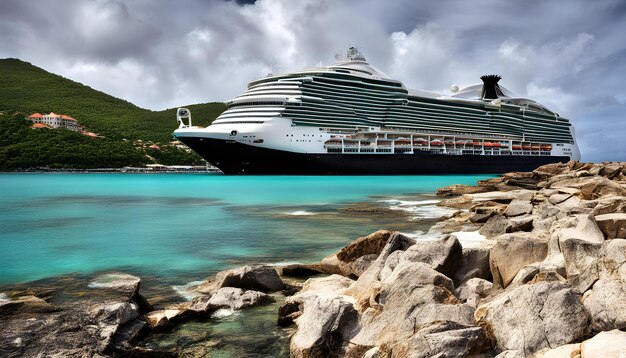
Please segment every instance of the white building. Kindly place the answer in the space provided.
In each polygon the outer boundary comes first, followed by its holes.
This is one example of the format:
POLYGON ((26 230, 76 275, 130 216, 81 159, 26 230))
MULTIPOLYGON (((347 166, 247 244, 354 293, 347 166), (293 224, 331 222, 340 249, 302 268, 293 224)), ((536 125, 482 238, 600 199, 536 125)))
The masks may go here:
POLYGON ((52 128, 58 128, 62 127, 74 131, 82 131, 82 127, 79 125, 77 120, 69 116, 65 115, 60 115, 52 112, 48 114, 43 114, 35 113, 27 118, 36 124, 39 123, 48 126, 52 128))

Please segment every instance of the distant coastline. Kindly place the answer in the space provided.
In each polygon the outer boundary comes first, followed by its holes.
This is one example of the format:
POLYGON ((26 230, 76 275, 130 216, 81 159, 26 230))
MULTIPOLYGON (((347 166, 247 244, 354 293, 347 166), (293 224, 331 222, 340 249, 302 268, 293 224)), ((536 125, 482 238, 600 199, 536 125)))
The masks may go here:
POLYGON ((182 166, 164 166, 162 167, 133 167, 111 168, 72 169, 70 168, 42 168, 20 169, 8 171, 0 171, 0 174, 25 173, 41 174, 42 173, 131 173, 135 174, 139 173, 144 174, 164 174, 187 173, 222 173, 219 169, 212 167, 196 166, 192 167, 182 166))

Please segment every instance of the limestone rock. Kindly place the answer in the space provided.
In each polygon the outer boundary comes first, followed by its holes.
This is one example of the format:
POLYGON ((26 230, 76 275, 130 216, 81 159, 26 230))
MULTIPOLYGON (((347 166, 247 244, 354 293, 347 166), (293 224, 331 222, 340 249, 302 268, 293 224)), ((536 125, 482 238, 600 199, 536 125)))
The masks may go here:
POLYGON ((269 266, 247 266, 240 268, 219 272, 216 277, 204 283, 197 288, 198 292, 207 294, 223 287, 233 287, 259 291, 264 292, 274 292, 282 289, 285 285, 274 268, 269 266))
POLYGON ((548 200, 551 204, 556 205, 561 203, 572 197, 572 195, 563 193, 557 193, 552 195, 551 195, 548 200))
POLYGON ((581 293, 585 292, 599 278, 598 259, 602 244, 576 239, 571 239, 564 242, 561 247, 565 261, 567 277, 568 282, 581 293))
POLYGON ((515 199, 510 202, 504 214, 508 217, 512 217, 531 213, 533 209, 532 203, 528 200, 515 199))
POLYGON ((505 217, 501 215, 495 215, 490 217, 484 225, 479 229, 479 233, 485 237, 490 238, 498 236, 503 234, 507 232, 511 225, 509 221, 505 217))
POLYGON ((603 243, 599 253, 598 265, 599 277, 603 279, 617 279, 626 282, 626 239, 615 239, 611 240, 608 240, 603 243))
POLYGON ((436 240, 420 241, 407 249, 401 257, 400 261, 416 262, 420 262, 428 264, 434 269, 449 277, 452 277, 463 257, 462 247, 457 238, 453 235, 446 235, 443 239, 436 240))
POLYGON ((212 296, 201 296, 193 300, 189 309, 198 312, 209 313, 223 307, 227 307, 234 310, 237 310, 250 307, 273 302, 273 298, 270 296, 262 292, 250 290, 244 290, 240 288, 228 287, 224 287, 217 290, 212 296))
POLYGON ((618 213, 626 213, 626 200, 621 196, 611 196, 599 199, 598 199, 596 204, 593 210, 593 214, 597 217, 597 216, 605 214, 618 213))
POLYGON ((584 305, 588 310, 591 316, 591 329, 595 331, 606 331, 614 329, 622 329, 626 328, 626 282, 618 280, 601 279, 594 284, 592 290, 588 291, 583 298, 584 305))
POLYGON ((500 288, 506 288, 521 268, 531 263, 543 261, 546 257, 548 252, 548 239, 541 237, 536 237, 530 233, 513 233, 501 235, 497 239, 496 245, 492 249, 490 255, 490 267, 494 282, 495 287, 500 288))
POLYGON ((491 301, 481 306, 476 310, 475 315, 478 324, 490 333, 494 346, 499 350, 519 350, 528 356, 544 348, 555 347, 570 343, 584 336, 587 332, 588 314, 580 301, 580 296, 565 283, 552 281, 524 285, 512 290, 504 292, 491 301))
POLYGON ((356 259, 350 264, 350 268, 351 272, 354 276, 358 277, 369 268, 369 267, 377 258, 379 254, 367 254, 360 257, 356 259))
POLYGON ((468 194, 471 198, 473 202, 490 201, 505 202, 509 202, 514 199, 525 200, 532 200, 534 196, 535 191, 531 190, 519 189, 521 190, 501 191, 497 191, 482 193, 472 194, 468 194))
POLYGON ((389 238, 394 233, 387 230, 379 230, 367 236, 359 238, 355 240, 340 250, 337 254, 338 259, 344 262, 351 262, 364 255, 374 254, 378 255, 386 244, 389 238))
POLYGON ((491 273, 489 263, 489 257, 491 249, 486 247, 474 247, 470 248, 463 248, 463 256, 461 261, 459 267, 454 274, 453 279, 457 285, 470 279, 475 278, 479 278, 489 280, 491 279, 491 273))
POLYGON ((593 215, 589 214, 581 214, 583 215, 578 215, 566 221, 563 227, 553 233, 558 237, 561 247, 564 241, 572 239, 577 239, 595 243, 602 243, 604 240, 604 236, 602 232, 599 228, 593 215))
POLYGON ((536 219, 536 217, 532 215, 523 215, 525 216, 520 216, 509 218, 509 222, 510 226, 508 227, 507 232, 531 232, 534 227, 534 222, 536 219))
POLYGON ((613 239, 617 238, 626 239, 626 213, 610 213, 596 216, 595 219, 600 230, 605 234, 607 239, 613 239))
POLYGON ((433 323, 421 329, 408 339, 392 347, 392 356, 399 357, 425 358, 445 356, 448 357, 465 357, 480 352, 487 339, 483 329, 479 327, 467 326, 461 325, 453 322, 443 321, 433 323))
POLYGON ((319 277, 308 279, 304 284, 302 289, 296 294, 287 298, 283 304, 279 309, 278 320, 278 324, 282 326, 287 326, 295 322, 293 320, 302 315, 305 303, 321 297, 341 297, 347 289, 355 281, 337 274, 325 277, 319 277))
POLYGON ((581 192, 581 196, 585 199, 589 200, 611 195, 626 196, 626 188, 606 178, 602 177, 593 177, 593 180, 591 180, 580 187, 581 192))
POLYGON ((479 301, 487 296, 493 285, 491 282, 480 278, 472 278, 462 284, 456 289, 455 294, 461 302, 465 303, 473 307, 478 307, 479 301))
POLYGON ((291 357, 305 357, 309 358, 320 357, 327 357, 342 351, 344 347, 354 334, 358 326, 358 314, 350 302, 348 302, 338 297, 318 297, 306 303, 302 314, 297 320, 298 328, 296 332, 292 337, 290 345, 291 357))
POLYGON ((622 358, 626 349, 626 333, 618 330, 613 330, 608 332, 601 332, 592 338, 585 341, 581 344, 581 358, 622 358))
POLYGON ((380 283, 380 275, 384 268, 388 257, 398 250, 403 251, 415 244, 415 241, 399 233, 395 233, 390 238, 378 257, 358 279, 356 282, 355 281, 345 293, 352 296, 358 301, 367 306, 373 289, 380 283))
POLYGON ((471 186, 460 184, 454 184, 449 186, 440 188, 437 191, 437 196, 442 197, 452 197, 467 194, 479 193, 488 191, 488 189, 483 187, 475 186, 471 186))

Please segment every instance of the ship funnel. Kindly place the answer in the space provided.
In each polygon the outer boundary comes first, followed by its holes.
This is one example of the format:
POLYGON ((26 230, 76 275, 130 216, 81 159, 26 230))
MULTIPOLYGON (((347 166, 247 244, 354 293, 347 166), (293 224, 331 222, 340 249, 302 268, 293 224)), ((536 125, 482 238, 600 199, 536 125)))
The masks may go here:
POLYGON ((501 97, 505 96, 499 86, 498 81, 502 78, 498 75, 484 75, 480 77, 483 82, 483 87, 481 97, 486 100, 492 100, 501 97))

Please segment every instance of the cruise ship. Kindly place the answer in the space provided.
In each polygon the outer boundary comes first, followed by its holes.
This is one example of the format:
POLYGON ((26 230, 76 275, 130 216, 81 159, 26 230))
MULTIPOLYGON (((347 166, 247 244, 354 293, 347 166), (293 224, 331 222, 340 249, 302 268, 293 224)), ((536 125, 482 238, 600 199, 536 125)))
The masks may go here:
POLYGON ((225 174, 471 174, 532 170, 540 165, 580 159, 571 122, 533 100, 516 96, 499 84, 500 75, 481 76, 482 83, 460 88, 454 84, 448 94, 406 88, 402 82, 392 79, 368 63, 358 49, 351 46, 337 64, 289 73, 271 75, 252 81, 244 93, 226 103, 227 109, 209 127, 193 126, 189 110, 180 107, 177 112, 178 128, 173 135, 225 174))

